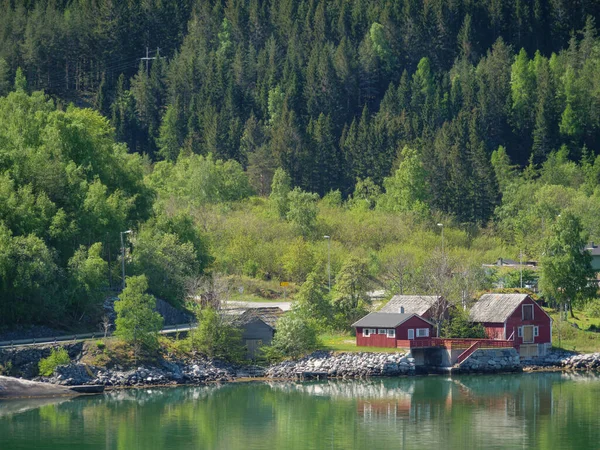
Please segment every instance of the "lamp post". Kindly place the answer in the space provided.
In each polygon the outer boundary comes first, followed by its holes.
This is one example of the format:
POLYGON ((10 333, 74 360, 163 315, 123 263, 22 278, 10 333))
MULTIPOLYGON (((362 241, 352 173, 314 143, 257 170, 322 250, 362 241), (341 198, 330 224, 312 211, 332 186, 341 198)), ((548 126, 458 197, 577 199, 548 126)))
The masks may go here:
POLYGON ((438 223, 437 226, 441 228, 441 244, 442 256, 444 253, 444 226, 442 223, 438 223))
POLYGON ((121 247, 122 257, 122 288, 125 289, 125 249, 123 235, 125 234, 129 234, 133 231, 132 230, 128 230, 126 231, 120 232, 121 247))
POLYGON ((328 245, 328 264, 327 268, 328 274, 328 283, 329 293, 331 290, 331 279, 330 260, 330 246, 331 238, 329 235, 325 235, 323 239, 327 239, 328 245))

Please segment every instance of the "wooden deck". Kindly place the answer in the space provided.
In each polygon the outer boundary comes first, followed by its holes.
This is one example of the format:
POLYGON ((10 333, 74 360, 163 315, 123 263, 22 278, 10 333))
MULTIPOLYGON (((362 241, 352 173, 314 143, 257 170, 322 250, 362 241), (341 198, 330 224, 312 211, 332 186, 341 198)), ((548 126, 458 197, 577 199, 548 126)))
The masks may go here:
POLYGON ((422 338, 424 339, 402 340, 397 340, 397 348, 417 348, 440 347, 450 350, 455 349, 467 349, 472 347, 477 344, 475 348, 509 348, 514 347, 514 341, 486 339, 468 339, 422 338))

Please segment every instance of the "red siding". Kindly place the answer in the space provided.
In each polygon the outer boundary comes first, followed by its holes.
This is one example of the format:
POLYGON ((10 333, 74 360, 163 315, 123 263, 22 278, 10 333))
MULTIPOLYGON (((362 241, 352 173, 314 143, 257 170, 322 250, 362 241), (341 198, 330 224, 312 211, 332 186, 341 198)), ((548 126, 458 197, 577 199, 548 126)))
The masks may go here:
POLYGON ((522 337, 518 337, 518 327, 528 325, 538 326, 539 330, 539 335, 534 337, 534 343, 551 343, 551 318, 528 296, 520 305, 507 320, 505 324, 493 323, 483 323, 487 336, 493 339, 514 339, 515 347, 519 347, 523 342, 522 337), (522 304, 534 304, 533 320, 522 321, 522 304))
POLYGON ((368 337, 363 337, 363 327, 356 327, 356 340, 357 346, 388 347, 396 347, 396 340, 408 340, 408 329, 415 329, 415 339, 417 339, 416 332, 416 328, 429 328, 429 337, 434 336, 434 327, 418 316, 414 316, 396 328, 396 338, 389 338, 384 334, 372 334, 368 337))

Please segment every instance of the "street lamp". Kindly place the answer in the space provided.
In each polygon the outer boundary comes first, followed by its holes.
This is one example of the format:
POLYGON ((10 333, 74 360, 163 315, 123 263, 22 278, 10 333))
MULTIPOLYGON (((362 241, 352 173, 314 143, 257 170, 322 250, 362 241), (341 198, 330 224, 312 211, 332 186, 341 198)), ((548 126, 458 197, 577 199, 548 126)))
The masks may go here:
POLYGON ((444 253, 444 226, 442 223, 438 223, 437 226, 441 228, 441 244, 442 256, 444 253))
POLYGON ((331 290, 331 279, 330 260, 330 247, 331 237, 328 235, 323 236, 324 239, 327 239, 328 243, 328 264, 327 268, 328 274, 328 283, 329 293, 331 290))
POLYGON ((121 247, 122 257, 122 288, 125 289, 125 249, 123 235, 132 233, 132 230, 128 230, 126 231, 120 232, 121 247))

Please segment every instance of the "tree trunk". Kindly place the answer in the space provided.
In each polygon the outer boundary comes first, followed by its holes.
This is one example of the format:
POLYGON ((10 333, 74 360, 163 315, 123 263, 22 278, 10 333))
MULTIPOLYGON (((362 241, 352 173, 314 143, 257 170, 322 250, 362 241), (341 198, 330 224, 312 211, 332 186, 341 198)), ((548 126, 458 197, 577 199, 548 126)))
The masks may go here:
POLYGON ((572 303, 573 302, 569 301, 568 305, 571 318, 574 319, 575 319, 574 313, 573 312, 572 303))

